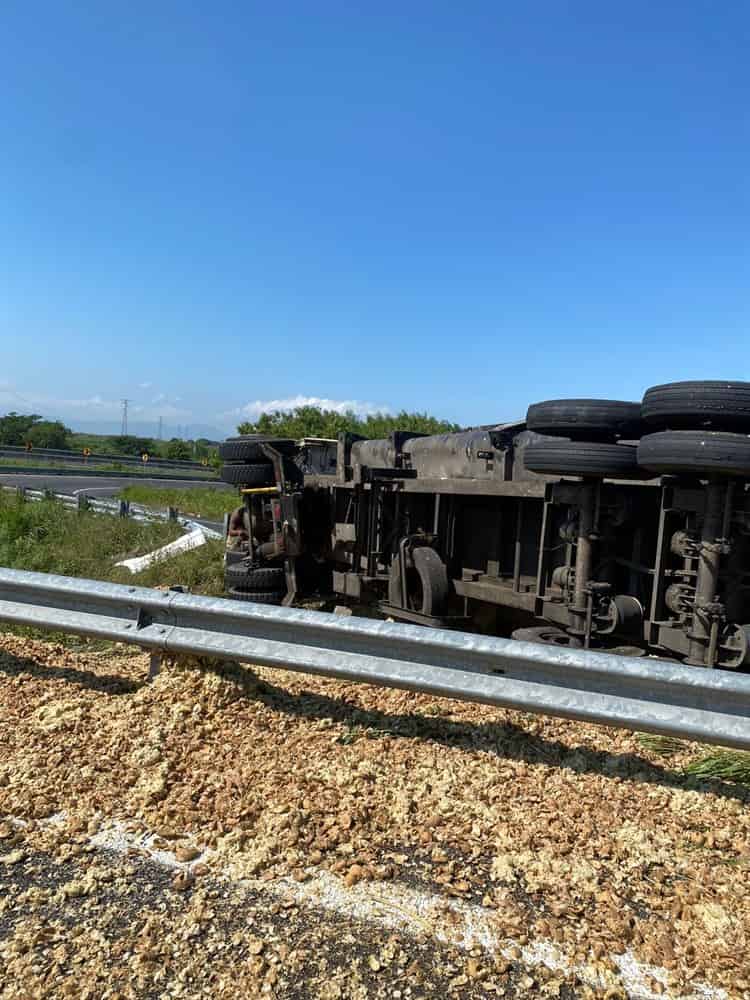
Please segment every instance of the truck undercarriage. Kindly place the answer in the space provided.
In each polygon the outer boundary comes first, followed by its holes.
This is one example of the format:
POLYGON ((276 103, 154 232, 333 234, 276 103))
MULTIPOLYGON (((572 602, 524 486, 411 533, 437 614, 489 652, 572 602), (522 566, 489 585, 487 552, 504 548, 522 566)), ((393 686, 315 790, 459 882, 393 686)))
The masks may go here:
POLYGON ((642 404, 616 401, 556 400, 531 406, 526 421, 432 437, 399 432, 384 440, 364 440, 344 434, 338 442, 293 442, 246 436, 222 445, 226 478, 241 485, 247 539, 227 555, 228 584, 233 596, 251 600, 263 592, 288 603, 306 594, 330 592, 394 618, 435 626, 480 630, 538 642, 673 657, 697 666, 742 669, 750 664, 750 439, 750 383, 675 383, 647 391, 642 404), (271 571, 274 590, 254 590, 264 571, 271 571))

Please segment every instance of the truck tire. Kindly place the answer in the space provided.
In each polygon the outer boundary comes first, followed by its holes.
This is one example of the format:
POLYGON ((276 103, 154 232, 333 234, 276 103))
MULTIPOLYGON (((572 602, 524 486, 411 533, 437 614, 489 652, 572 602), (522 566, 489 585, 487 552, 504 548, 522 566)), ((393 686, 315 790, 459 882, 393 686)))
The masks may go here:
POLYGON ((261 448, 261 444, 268 444, 284 454, 289 454, 294 451, 296 444, 292 439, 270 437, 264 435, 256 434, 231 437, 220 444, 218 450, 219 457, 225 462, 264 462, 268 460, 261 448))
POLYGON ((564 440, 543 440, 530 443, 524 451, 524 461, 527 470, 544 475, 565 475, 617 479, 642 479, 644 474, 637 464, 636 446, 598 442, 572 442, 564 440))
POLYGON ((286 590, 274 591, 253 591, 241 590, 231 587, 228 591, 228 596, 233 599, 253 603, 269 605, 279 605, 286 595, 286 590))
POLYGON ((241 563, 225 567, 225 587, 241 590, 258 591, 268 590, 272 591, 281 589, 286 586, 285 568, 279 566, 267 567, 256 567, 250 568, 241 563))
POLYGON ((724 475, 750 479, 750 436, 718 431, 678 430, 657 432, 645 436, 638 445, 638 461, 642 467, 661 474, 688 473, 699 476, 724 475))
POLYGON ((613 400, 571 399, 542 401, 528 407, 526 422, 528 429, 544 435, 559 436, 577 440, 596 440, 621 438, 634 439, 640 437, 642 430, 641 403, 613 400))
POLYGON ((389 602, 397 607, 403 607, 431 617, 442 615, 449 592, 449 584, 446 567, 435 550, 426 546, 420 546, 413 549, 407 564, 406 601, 402 604, 398 555, 393 558, 389 582, 389 602))
POLYGON ((644 420, 654 429, 710 428, 714 430, 750 431, 750 382, 713 380, 715 381, 684 381, 655 386, 647 390, 643 397, 642 412, 644 420))
POLYGON ((223 464, 220 475, 223 481, 236 485, 247 486, 270 486, 275 485, 275 478, 272 463, 265 463, 223 464))
POLYGON ((511 636, 513 640, 562 646, 571 646, 571 636, 558 626, 550 625, 544 625, 544 626, 521 628, 512 631, 511 636))

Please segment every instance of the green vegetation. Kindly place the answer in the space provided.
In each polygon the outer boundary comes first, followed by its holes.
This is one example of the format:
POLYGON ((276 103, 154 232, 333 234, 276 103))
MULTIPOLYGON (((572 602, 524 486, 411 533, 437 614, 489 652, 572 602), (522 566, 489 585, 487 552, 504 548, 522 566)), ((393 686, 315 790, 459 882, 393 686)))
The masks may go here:
POLYGON ((689 744, 685 741, 674 737, 664 736, 648 733, 638 734, 638 741, 644 748, 660 756, 669 757, 684 752, 689 749, 689 744))
POLYGON ((232 490, 208 488, 177 489, 154 487, 143 485, 132 485, 123 489, 120 494, 121 498, 155 509, 165 509, 175 506, 182 514, 221 521, 225 513, 237 507, 239 502, 236 491, 232 490))
POLYGON ((44 420, 39 414, 20 414, 13 411, 0 418, 0 445, 22 447, 26 445, 40 449, 47 448, 82 452, 86 447, 95 453, 112 455, 139 456, 146 453, 155 458, 168 458, 184 461, 206 461, 212 465, 218 464, 217 445, 207 439, 187 440, 173 438, 168 441, 157 441, 151 438, 131 435, 98 435, 73 432, 60 421, 44 420))
POLYGON ((71 431, 59 421, 43 420, 41 416, 36 414, 22 415, 13 411, 0 418, 0 445, 11 446, 23 446, 29 444, 35 447, 43 448, 64 449, 69 447, 71 431))
POLYGON ((183 530, 173 522, 143 523, 128 519, 67 510, 55 500, 24 504, 17 496, 0 493, 0 565, 12 568, 134 584, 144 586, 183 585, 198 593, 221 594, 223 573, 221 541, 210 542, 199 548, 158 562, 136 575, 114 564, 118 561, 147 553, 179 537, 183 530))
POLYGON ((146 587, 152 587, 180 585, 197 594, 220 596, 224 594, 224 545, 221 539, 211 539, 201 547, 158 562, 136 574, 131 574, 126 570, 117 570, 118 576, 112 576, 113 582, 124 582, 146 587))
POLYGON ((663 757, 671 757, 680 754, 687 755, 690 759, 681 766, 684 773, 700 778, 726 780, 750 784, 750 752, 692 744, 679 738, 642 733, 637 736, 640 745, 648 751, 663 757))
POLYGON ((165 441, 131 435, 101 435, 73 432, 70 436, 70 445, 73 450, 78 451, 88 448, 94 453, 107 454, 120 454, 130 456, 140 456, 145 452, 154 458, 174 458, 181 460, 216 462, 217 456, 217 445, 207 439, 185 440, 175 438, 165 441))
POLYGON ((750 752, 737 750, 719 749, 714 749, 688 764, 685 769, 687 773, 700 777, 711 778, 716 778, 750 784, 750 752))
POLYGON ((421 413, 410 413, 403 411, 395 415, 378 413, 362 418, 352 411, 341 413, 331 410, 324 410, 314 406, 302 406, 288 412, 278 411, 262 414, 255 423, 246 422, 239 425, 238 430, 239 434, 260 433, 297 439, 308 437, 336 438, 341 432, 352 432, 368 438, 383 438, 395 430, 408 430, 416 433, 435 434, 460 430, 458 425, 421 413))
POLYGON ((66 510, 60 503, 53 501, 31 503, 9 494, 1 494, 0 499, 0 564, 12 568, 102 579, 113 579, 114 563, 118 560, 145 553, 179 537, 181 531, 178 525, 167 523, 147 524, 125 519, 66 510))
POLYGON ((192 460, 192 451, 188 442, 173 437, 167 444, 166 449, 166 458, 174 460, 192 460))
POLYGON ((116 454, 120 454, 130 456, 140 456, 145 453, 151 454, 155 454, 157 450, 156 444, 152 439, 127 435, 121 435, 106 439, 111 445, 111 451, 116 454))

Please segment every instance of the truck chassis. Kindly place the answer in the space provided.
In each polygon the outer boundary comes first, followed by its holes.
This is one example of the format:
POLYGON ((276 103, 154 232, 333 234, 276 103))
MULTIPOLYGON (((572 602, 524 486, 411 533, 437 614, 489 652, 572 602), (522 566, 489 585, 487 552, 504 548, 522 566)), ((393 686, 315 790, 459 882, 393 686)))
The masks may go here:
MULTIPOLYGON (((230 555, 252 572, 261 563, 283 565, 287 604, 306 594, 331 592, 358 605, 368 605, 393 618, 438 627, 467 628, 565 646, 671 656, 696 666, 746 669, 750 660, 750 473, 750 444, 743 409, 720 406, 718 419, 683 404, 683 412, 648 422, 647 394, 643 404, 573 400, 535 404, 523 422, 430 437, 398 432, 379 442, 344 434, 336 444, 335 468, 311 460, 311 446, 256 439, 257 447, 274 474, 267 484, 243 486, 248 532, 247 549, 230 555), (618 424, 617 412, 628 412, 628 422, 618 424)), ((698 400, 712 399, 712 386, 731 387, 750 403, 750 385, 743 383, 699 383, 698 400)))

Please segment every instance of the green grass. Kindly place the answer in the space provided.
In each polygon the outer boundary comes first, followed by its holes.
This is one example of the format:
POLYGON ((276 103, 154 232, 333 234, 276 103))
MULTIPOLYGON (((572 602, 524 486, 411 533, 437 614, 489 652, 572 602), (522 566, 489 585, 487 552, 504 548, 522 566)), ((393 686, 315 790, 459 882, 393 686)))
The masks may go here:
MULTIPOLYGON (((114 564, 119 560, 148 553, 179 537, 183 532, 178 525, 168 522, 146 523, 104 515, 66 510, 59 502, 51 501, 22 503, 17 496, 0 493, 0 565, 11 568, 86 578, 147 587, 164 587, 180 585, 197 594, 218 595, 223 591, 223 546, 221 540, 211 540, 201 547, 160 561, 136 574, 114 564)), ((52 633, 23 626, 6 625, 0 622, 0 630, 58 642, 72 649, 108 649, 111 644, 106 641, 77 636, 67 633, 52 633)))
POLYGON ((136 485, 124 488, 119 495, 124 499, 156 509, 165 509, 171 506, 176 508, 183 514, 221 521, 225 513, 237 507, 239 502, 237 493, 233 490, 205 488, 201 487, 189 489, 136 485))
POLYGON ((645 733, 636 735, 639 743, 645 750, 666 758, 682 754, 692 757, 680 768, 684 773, 699 778, 733 781, 750 785, 750 752, 690 743, 678 738, 645 733))
POLYGON ((716 778, 750 784, 750 752, 737 750, 721 749, 713 749, 699 758, 689 763, 685 769, 687 773, 704 778, 716 778))
POLYGON ((57 501, 23 503, 13 494, 0 494, 0 565, 11 568, 149 586, 182 585, 197 593, 218 594, 223 589, 222 541, 210 541, 200 548, 159 561, 138 574, 131 574, 126 568, 114 566, 118 561, 150 552, 181 536, 182 528, 170 522, 144 523, 129 519, 67 510, 57 501))
POLYGON ((650 751, 660 756, 669 757, 684 752, 689 749, 689 744, 684 740, 673 737, 665 736, 649 733, 640 733, 637 738, 641 746, 650 751))
POLYGON ((179 537, 181 531, 178 525, 167 523, 146 524, 132 520, 66 510, 60 503, 53 501, 23 503, 14 495, 4 494, 0 497, 0 564, 13 568, 111 580, 115 561, 137 555, 144 554, 179 537))
POLYGON ((223 561, 224 547, 221 540, 212 539, 199 548, 156 563, 137 574, 130 574, 127 570, 119 569, 117 578, 113 577, 114 582, 125 582, 139 586, 149 587, 181 585, 196 594, 220 596, 224 593, 224 568, 223 561))

